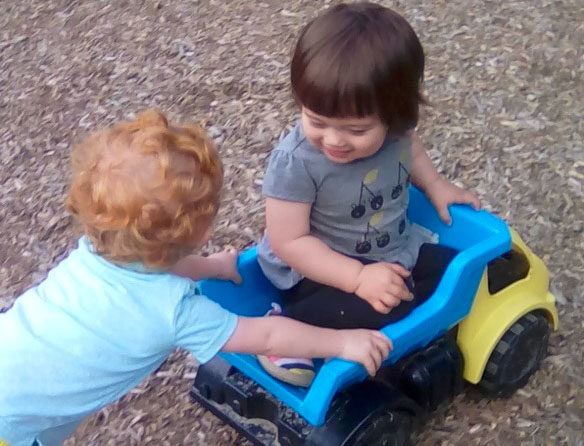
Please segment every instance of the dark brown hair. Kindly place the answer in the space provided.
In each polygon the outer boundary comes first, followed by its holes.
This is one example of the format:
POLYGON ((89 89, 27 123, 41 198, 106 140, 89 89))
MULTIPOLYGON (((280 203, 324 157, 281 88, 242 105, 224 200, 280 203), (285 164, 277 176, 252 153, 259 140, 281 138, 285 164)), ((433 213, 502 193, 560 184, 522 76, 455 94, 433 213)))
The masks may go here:
POLYGON ((419 103, 424 103, 421 91, 424 67, 424 55, 422 46, 415 32, 404 18, 392 10, 379 5, 365 2, 350 4, 340 4, 328 10, 309 23, 302 31, 294 51, 291 64, 291 82, 293 96, 299 104, 323 116, 336 117, 365 116, 376 113, 394 134, 401 134, 418 123, 419 103))

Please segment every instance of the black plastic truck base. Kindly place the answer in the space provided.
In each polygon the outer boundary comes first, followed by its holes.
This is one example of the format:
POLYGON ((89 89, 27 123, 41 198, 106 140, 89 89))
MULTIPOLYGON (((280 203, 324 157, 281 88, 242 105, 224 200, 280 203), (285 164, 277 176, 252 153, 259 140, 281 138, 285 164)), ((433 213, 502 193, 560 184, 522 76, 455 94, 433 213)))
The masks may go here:
POLYGON ((228 364, 224 359, 218 357, 200 367, 191 394, 194 399, 221 419, 231 425, 255 444, 261 446, 279 445, 286 446, 354 446, 364 444, 360 439, 367 437, 371 423, 383 423, 383 416, 395 417, 393 421, 403 419, 410 423, 418 423, 424 420, 430 412, 441 404, 450 401, 462 388, 462 356, 453 339, 449 336, 440 339, 424 349, 408 356, 392 366, 383 367, 376 377, 351 386, 341 392, 333 399, 324 424, 316 427, 309 424, 299 415, 228 364))

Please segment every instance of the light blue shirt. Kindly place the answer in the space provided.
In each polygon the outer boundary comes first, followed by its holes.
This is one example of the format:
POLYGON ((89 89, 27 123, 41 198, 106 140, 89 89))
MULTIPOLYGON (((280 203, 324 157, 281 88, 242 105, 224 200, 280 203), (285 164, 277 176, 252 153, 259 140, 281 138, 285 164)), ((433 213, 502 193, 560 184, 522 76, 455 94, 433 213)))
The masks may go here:
POLYGON ((0 315, 0 438, 13 446, 30 446, 38 435, 45 430, 76 422, 126 394, 159 366, 176 347, 186 348, 201 363, 208 361, 220 350, 235 329, 238 317, 198 293, 196 282, 167 273, 141 272, 115 265, 94 253, 87 239, 81 237, 78 247, 48 274, 47 279, 18 298, 10 310, 0 315))

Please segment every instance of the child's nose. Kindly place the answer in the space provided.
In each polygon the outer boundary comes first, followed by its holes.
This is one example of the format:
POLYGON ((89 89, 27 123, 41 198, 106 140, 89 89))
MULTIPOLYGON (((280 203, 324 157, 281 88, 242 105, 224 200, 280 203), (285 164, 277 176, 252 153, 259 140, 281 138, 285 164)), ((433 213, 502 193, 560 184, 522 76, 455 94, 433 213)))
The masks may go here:
POLYGON ((330 128, 325 131, 324 138, 324 144, 328 146, 332 146, 339 147, 343 146, 343 139, 341 134, 337 130, 330 128))

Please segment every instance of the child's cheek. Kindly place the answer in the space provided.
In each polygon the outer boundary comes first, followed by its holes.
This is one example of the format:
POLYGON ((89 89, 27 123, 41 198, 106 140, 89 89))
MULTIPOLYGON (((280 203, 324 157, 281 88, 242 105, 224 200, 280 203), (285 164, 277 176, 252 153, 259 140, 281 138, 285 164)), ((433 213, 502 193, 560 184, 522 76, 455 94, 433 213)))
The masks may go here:
POLYGON ((315 132, 310 129, 307 130, 309 131, 305 131, 305 135, 309 143, 313 146, 317 148, 320 147, 320 141, 317 133, 315 132))

